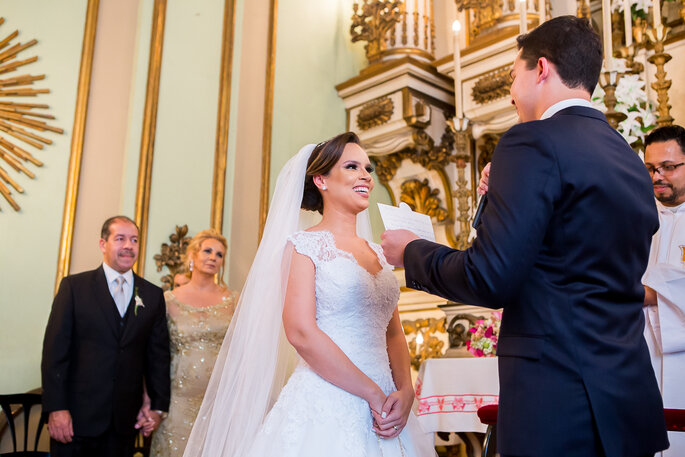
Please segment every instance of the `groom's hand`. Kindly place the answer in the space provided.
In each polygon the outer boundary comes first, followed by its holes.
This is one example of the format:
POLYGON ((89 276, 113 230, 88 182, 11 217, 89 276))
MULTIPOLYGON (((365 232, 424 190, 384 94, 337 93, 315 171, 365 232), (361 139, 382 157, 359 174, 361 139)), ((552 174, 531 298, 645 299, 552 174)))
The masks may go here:
POLYGON ((407 230, 386 230, 381 236, 383 253, 389 263, 398 267, 403 267, 404 250, 409 243, 420 238, 412 232, 407 230))

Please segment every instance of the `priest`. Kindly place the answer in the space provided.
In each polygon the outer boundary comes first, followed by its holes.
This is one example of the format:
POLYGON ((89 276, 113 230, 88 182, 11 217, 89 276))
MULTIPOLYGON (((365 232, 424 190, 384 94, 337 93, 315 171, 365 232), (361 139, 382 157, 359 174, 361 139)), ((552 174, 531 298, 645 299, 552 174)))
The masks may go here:
MULTIPOLYGON (((656 129, 645 138, 645 163, 652 179, 659 216, 660 228, 652 240, 649 262, 643 281, 645 288, 645 312, 646 318, 645 337, 649 347, 655 373, 661 389, 665 408, 685 409, 685 391, 683 380, 685 376, 685 128, 674 125, 656 129)), ((685 433, 670 432, 669 436, 670 448, 662 453, 664 457, 685 456, 685 433)))

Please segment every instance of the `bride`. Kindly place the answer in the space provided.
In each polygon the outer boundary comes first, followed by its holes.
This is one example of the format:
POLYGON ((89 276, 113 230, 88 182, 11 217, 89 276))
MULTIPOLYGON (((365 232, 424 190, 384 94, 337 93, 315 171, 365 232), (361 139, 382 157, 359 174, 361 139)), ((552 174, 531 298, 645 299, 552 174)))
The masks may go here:
POLYGON ((279 176, 264 233, 236 312, 226 337, 184 455, 188 457, 327 456, 412 457, 435 456, 431 435, 424 434, 411 411, 414 394, 410 376, 408 352, 397 309, 399 286, 379 246, 369 241, 368 196, 374 185, 371 165, 355 133, 344 133, 317 145, 307 145, 285 165, 279 176), (300 208, 323 214, 319 223, 302 232, 306 218, 300 208), (297 366, 285 384, 294 362, 297 366))

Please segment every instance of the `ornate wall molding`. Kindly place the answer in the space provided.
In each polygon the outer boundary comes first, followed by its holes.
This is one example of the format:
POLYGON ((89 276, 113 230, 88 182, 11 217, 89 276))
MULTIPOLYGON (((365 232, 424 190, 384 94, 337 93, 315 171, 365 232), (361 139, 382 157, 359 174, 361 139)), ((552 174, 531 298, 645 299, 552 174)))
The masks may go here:
POLYGON ((429 184, 427 179, 420 181, 416 179, 411 179, 402 183, 400 201, 406 203, 412 210, 429 216, 435 218, 438 222, 442 222, 446 220, 448 216, 447 210, 441 207, 441 201, 438 196, 440 192, 439 189, 432 189, 429 184))
POLYGON ((185 224, 181 226, 176 225, 175 232, 169 236, 170 244, 162 243, 160 253, 153 256, 157 267, 157 272, 160 272, 165 266, 170 273, 161 277, 162 287, 165 291, 173 288, 174 276, 183 269, 183 257, 192 237, 187 236, 188 232, 188 228, 185 224))
POLYGON ((448 243, 453 247, 457 247, 458 241, 454 231, 455 213, 451 183, 445 168, 449 164, 457 161, 458 156, 454 155, 456 138, 455 133, 448 125, 443 133, 440 144, 435 145, 433 140, 424 130, 418 129, 413 133, 414 146, 392 154, 372 157, 380 183, 388 189, 393 204, 396 204, 396 198, 389 184, 394 177, 403 160, 408 159, 428 170, 435 171, 440 179, 445 193, 445 202, 447 214, 441 222, 445 224, 445 233, 448 243))
POLYGON ((145 104, 141 140, 135 210, 135 220, 139 227, 139 256, 134 268, 138 275, 143 276, 144 272, 148 224, 149 206, 156 126, 161 71, 161 67, 167 0, 155 0, 153 13, 145 104))
MULTIPOLYGON (((469 35, 471 39, 492 28, 498 23, 502 16, 502 10, 503 2, 500 0, 456 0, 456 4, 459 12, 467 10, 467 15, 469 10, 473 12, 471 16, 469 35)), ((509 0, 511 4, 514 1, 509 0)))
MULTIPOLYGON (((48 124, 40 119, 55 120, 55 116, 39 111, 50 107, 49 105, 9 101, 0 101, 0 159, 16 172, 24 174, 33 180, 36 175, 23 164, 27 162, 37 167, 43 167, 43 162, 38 160, 23 144, 41 150, 47 145, 52 144, 52 140, 36 133, 47 131, 62 134, 63 130, 48 124)), ((16 30, 0 41, 0 75, 13 72, 25 65, 35 62, 39 58, 35 56, 19 61, 19 54, 38 43, 35 39, 25 43, 11 43, 20 33, 16 30)), ((27 97, 34 97, 41 94, 50 93, 49 89, 35 89, 31 87, 35 81, 44 80, 45 74, 35 75, 25 74, 6 78, 0 78, 0 100, 27 97)), ((14 199, 12 189, 20 194, 25 191, 11 176, 6 169, 0 166, 0 194, 15 211, 20 211, 20 206, 14 199)), ((5 22, 5 18, 0 18, 0 26, 5 22)))
POLYGON ((212 191, 212 197, 210 221, 210 226, 222 233, 225 195, 225 187, 228 145, 228 139, 231 93, 232 68, 235 21, 235 0, 225 0, 222 37, 221 64, 219 82, 219 97, 217 119, 217 129, 215 147, 215 154, 212 191))
POLYGON ((510 92, 511 82, 510 71, 512 67, 508 65, 496 69, 488 73, 479 79, 472 88, 472 99, 479 104, 483 104, 505 97, 509 96, 510 92))
POLYGON ((362 107, 357 115, 357 125, 360 130, 366 130, 387 123, 390 119, 394 111, 394 104, 391 98, 385 97, 380 97, 369 102, 362 106, 362 107))
POLYGON ((383 156, 376 156, 372 158, 376 166, 376 171, 380 182, 386 184, 392 180, 403 159, 409 159, 413 162, 419 164, 428 170, 442 168, 455 160, 453 153, 455 138, 454 134, 448 127, 442 135, 440 144, 436 146, 434 141, 426 131, 421 129, 416 129, 412 135, 414 147, 405 149, 401 151, 383 156))
POLYGON ((263 127, 262 156, 261 180, 262 186, 260 193, 259 214, 259 231, 258 238, 261 239, 268 211, 270 183, 271 149, 273 117, 273 104, 275 71, 276 49, 276 38, 277 22, 278 0, 270 0, 269 23, 269 30, 268 34, 264 110, 263 127))
POLYGON ((56 279, 54 289, 56 293, 62 279, 69 274, 71 259, 74 225, 81 167, 91 77, 99 4, 99 0, 89 0, 87 7, 77 91, 76 102, 68 168, 63 215, 57 265, 56 279))

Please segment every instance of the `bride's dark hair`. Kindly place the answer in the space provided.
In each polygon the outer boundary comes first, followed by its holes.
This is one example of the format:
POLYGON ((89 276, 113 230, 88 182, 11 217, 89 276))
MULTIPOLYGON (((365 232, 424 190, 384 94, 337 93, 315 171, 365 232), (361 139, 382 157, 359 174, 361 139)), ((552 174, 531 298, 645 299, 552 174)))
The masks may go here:
POLYGON ((341 157, 345 147, 348 143, 360 144, 360 140, 356 134, 352 132, 347 132, 338 135, 326 141, 320 143, 314 148, 308 160, 303 194, 301 208, 306 210, 317 211, 323 215, 323 199, 320 191, 313 181, 313 176, 322 175, 326 176, 341 157))

